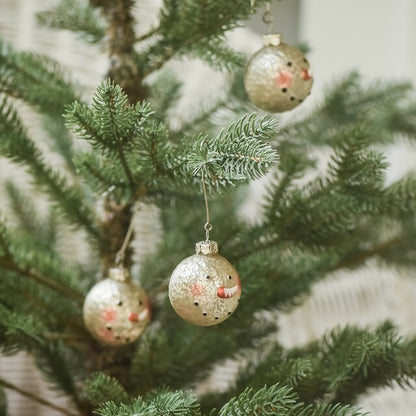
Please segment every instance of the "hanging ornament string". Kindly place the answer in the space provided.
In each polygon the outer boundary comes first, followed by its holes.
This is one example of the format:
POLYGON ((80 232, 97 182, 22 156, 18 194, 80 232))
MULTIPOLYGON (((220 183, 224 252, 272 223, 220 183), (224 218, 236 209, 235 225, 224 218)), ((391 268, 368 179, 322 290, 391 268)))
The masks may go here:
POLYGON ((267 26, 267 33, 270 34, 274 33, 274 19, 273 15, 271 11, 271 3, 269 0, 266 4, 266 10, 263 16, 263 21, 267 26))
POLYGON ((212 229, 212 225, 210 222, 210 217, 208 201, 206 186, 205 181, 205 174, 206 173, 202 172, 202 184, 204 196, 206 212, 206 222, 204 226, 204 227, 206 234, 206 241, 209 241, 209 234, 212 229))
POLYGON ((122 266, 124 261, 126 251, 130 241, 133 233, 134 227, 133 216, 132 218, 124 240, 122 245, 120 249, 116 254, 115 259, 115 265, 118 266, 122 266))
POLYGON ((238 273, 231 263, 219 254, 217 242, 208 239, 211 228, 206 182, 206 172, 201 170, 202 187, 204 195, 206 212, 206 222, 204 226, 206 233, 206 240, 197 242, 195 246, 195 254, 186 258, 179 263, 172 273, 169 283, 169 298, 173 308, 181 318, 193 324, 201 326, 209 326, 218 324, 230 317, 238 305, 241 294, 241 283, 238 273))

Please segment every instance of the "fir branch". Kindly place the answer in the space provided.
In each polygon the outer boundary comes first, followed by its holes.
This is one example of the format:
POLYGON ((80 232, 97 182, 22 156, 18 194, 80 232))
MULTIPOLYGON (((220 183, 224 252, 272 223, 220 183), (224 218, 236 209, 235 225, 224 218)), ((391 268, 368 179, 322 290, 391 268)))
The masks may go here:
POLYGON ((88 43, 96 43, 101 42, 105 35, 106 29, 96 10, 90 7, 87 1, 62 0, 56 7, 51 10, 37 13, 36 17, 39 24, 47 27, 59 29, 67 29, 79 33, 88 43))
POLYGON ((357 410, 348 405, 334 404, 336 405, 324 404, 317 405, 309 405, 290 414, 290 416, 366 416, 370 414, 368 412, 364 412, 360 409, 357 410))
POLYGON ((128 395, 124 389, 117 380, 102 373, 95 373, 88 378, 85 383, 85 392, 88 398, 89 402, 96 406, 101 405, 106 402, 110 401, 116 404, 124 403, 128 403, 130 400, 128 395))
POLYGON ((45 327, 33 316, 27 313, 21 314, 8 310, 4 305, 0 304, 0 338, 4 338, 1 341, 2 352, 8 354, 13 354, 20 350, 32 351, 44 344, 42 336, 45 331, 45 327))
POLYGON ((160 72, 162 72, 151 85, 150 88, 149 102, 153 110, 154 108, 156 120, 163 122, 167 122, 169 109, 170 110, 180 97, 180 95, 182 84, 170 70, 160 72))
POLYGON ((269 387, 266 386, 257 391, 251 388, 247 388, 237 397, 232 398, 219 412, 217 416, 226 416, 230 415, 237 416, 255 415, 262 416, 277 415, 286 416, 364 416, 368 414, 354 409, 350 406, 343 406, 339 404, 331 405, 326 404, 316 405, 306 405, 299 401, 297 394, 290 388, 276 384, 269 387))
POLYGON ((68 347, 60 341, 49 341, 39 350, 35 356, 35 363, 46 379, 49 382, 54 386, 55 390, 59 390, 71 398, 80 411, 86 404, 84 400, 78 380, 85 379, 86 375, 84 358, 82 354, 68 347))
MULTIPOLYGON (((37 214, 35 207, 30 199, 19 190, 11 181, 6 183, 6 190, 9 196, 14 215, 19 222, 19 230, 15 230, 15 234, 21 231, 25 232, 25 239, 30 239, 36 241, 36 243, 48 248, 49 251, 54 251, 54 245, 56 242, 57 222, 52 212, 48 212, 45 220, 41 220, 37 214)), ((9 251, 8 256, 12 255, 9 251)))
POLYGON ((128 162, 128 155, 137 145, 137 135, 141 133, 143 127, 151 113, 149 107, 146 103, 133 106, 128 104, 128 98, 119 85, 115 84, 108 78, 98 88, 92 100, 91 108, 76 102, 68 108, 65 116, 68 126, 72 128, 79 138, 90 141, 93 146, 100 149, 104 156, 116 156, 119 161, 129 184, 131 193, 134 194, 137 185, 131 167, 128 162))
POLYGON ((294 189, 286 193, 283 199, 278 184, 272 185, 264 208, 271 234, 278 235, 281 241, 296 241, 308 245, 324 246, 339 243, 339 239, 354 222, 360 216, 380 213, 384 207, 385 201, 383 187, 384 172, 387 165, 383 155, 367 148, 365 137, 365 132, 343 132, 344 144, 332 157, 325 177, 319 177, 300 189, 294 189))
MULTIPOLYGON (((143 68, 143 75, 146 76, 163 66, 165 62, 177 54, 183 55, 193 53, 205 58, 210 62, 216 61, 214 45, 220 46, 224 33, 238 26, 238 22, 248 18, 251 12, 250 4, 243 0, 237 0, 230 2, 207 2, 185 3, 174 0, 165 0, 160 16, 160 23, 156 33, 161 38, 144 53, 137 58, 138 65, 143 68)), ((220 49, 220 58, 230 58, 230 62, 239 63, 243 62, 228 50, 220 49)), ((255 9, 259 8, 266 1, 258 0, 255 5, 255 9)))
POLYGON ((64 110, 64 106, 78 98, 74 86, 68 81, 66 76, 60 67, 56 62, 49 58, 31 53, 14 51, 13 48, 0 39, 0 92, 25 101, 44 113, 53 115, 55 117, 60 117, 64 110))
POLYGON ((13 390, 21 395, 42 405, 68 416, 77 416, 77 414, 73 413, 66 408, 61 407, 56 405, 55 404, 28 391, 24 390, 17 386, 9 382, 2 378, 0 378, 0 385, 7 389, 13 390))
POLYGON ((266 386, 256 392, 251 388, 247 388, 237 397, 232 398, 229 402, 220 409, 218 416, 226 416, 231 414, 237 416, 244 416, 248 414, 265 415, 269 415, 278 413, 280 415, 288 414, 289 410, 293 409, 296 404, 297 396, 290 388, 276 384, 270 387, 266 386))
POLYGON ((74 291, 72 288, 66 287, 57 282, 46 277, 38 273, 34 270, 22 268, 18 265, 11 259, 3 257, 0 257, 0 267, 14 272, 22 276, 33 280, 40 284, 49 288, 62 295, 71 299, 80 305, 82 305, 83 301, 83 297, 79 293, 74 291))
POLYGON ((164 390, 149 394, 145 399, 138 397, 133 404, 129 405, 124 404, 118 405, 112 402, 105 403, 95 412, 101 416, 112 416, 116 415, 121 416, 126 416, 134 414, 139 414, 142 416, 162 416, 166 415, 175 416, 201 416, 201 413, 194 397, 189 393, 177 391, 178 392, 171 392, 164 390))
POLYGON ((367 129, 367 139, 369 143, 382 143, 391 142, 396 139, 397 134, 405 134, 410 138, 415 138, 415 123, 416 107, 411 96, 412 90, 411 84, 407 82, 394 82, 378 81, 366 86, 357 72, 351 72, 337 82, 328 89, 323 102, 303 120, 287 124, 280 132, 279 139, 291 141, 295 140, 310 145, 324 145, 337 146, 342 144, 343 137, 337 132, 354 129, 358 124, 363 129, 367 129))
POLYGON ((42 126, 44 130, 48 135, 49 141, 53 150, 57 152, 63 159, 68 170, 75 179, 76 175, 75 168, 73 161, 74 156, 75 158, 74 143, 73 138, 65 125, 64 119, 61 117, 51 117, 45 116, 42 120, 42 126))
POLYGON ((5 222, 0 217, 0 239, 1 255, 9 259, 11 255, 10 250, 11 241, 10 238, 5 222))
POLYGON ((277 160, 277 154, 270 146, 262 141, 267 139, 275 133, 275 121, 267 117, 259 118, 254 114, 244 117, 232 124, 228 128, 221 131, 217 137, 213 139, 203 135, 198 136, 187 149, 179 150, 179 155, 171 162, 175 169, 181 168, 186 174, 201 177, 202 175, 216 185, 224 183, 258 178, 266 173, 277 160))
POLYGON ((0 142, 0 152, 13 161, 26 167, 32 175, 34 182, 50 196, 60 210, 70 219, 72 223, 84 228, 92 236, 97 237, 98 233, 93 224, 93 215, 89 208, 83 204, 83 195, 79 189, 73 186, 68 185, 65 179, 46 165, 42 158, 41 153, 34 143, 28 136, 16 112, 13 107, 5 97, 0 104, 0 136, 2 139, 0 142))
MULTIPOLYGON (((181 53, 191 56, 202 59, 215 69, 224 70, 224 69, 230 72, 245 65, 247 59, 244 55, 233 50, 225 44, 225 40, 214 37, 215 38, 203 40, 200 43, 192 44, 181 53)), ((180 50, 177 54, 181 54, 180 50)))

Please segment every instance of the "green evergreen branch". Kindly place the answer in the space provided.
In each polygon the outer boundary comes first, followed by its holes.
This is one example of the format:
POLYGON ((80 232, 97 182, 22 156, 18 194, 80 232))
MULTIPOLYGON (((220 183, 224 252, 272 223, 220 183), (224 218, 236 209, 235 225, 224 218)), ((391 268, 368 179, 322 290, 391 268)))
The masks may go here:
POLYGON ((75 155, 73 138, 65 125, 64 119, 60 116, 59 118, 55 117, 45 116, 42 119, 42 128, 48 135, 49 143, 50 141, 52 149, 62 157, 66 164, 66 166, 72 177, 76 182, 76 173, 73 159, 75 155))
POLYGON ((224 40, 215 37, 211 39, 207 39, 195 44, 191 44, 183 53, 187 55, 202 59, 209 64, 213 68, 221 70, 225 69, 230 72, 236 68, 244 67, 247 60, 245 55, 237 52, 233 50, 225 44, 224 40))
POLYGON ((72 399, 73 403, 77 406, 80 413, 86 408, 90 410, 90 406, 84 400, 78 380, 85 379, 86 375, 85 366, 86 364, 83 358, 83 355, 59 341, 55 342, 48 341, 37 353, 34 358, 37 366, 42 372, 48 382, 52 383, 56 390, 59 390, 72 399))
POLYGON ((129 162, 129 153, 136 149, 139 142, 137 136, 143 134, 144 126, 151 113, 148 104, 140 103, 134 106, 128 104, 128 98, 119 85, 108 79, 101 83, 92 99, 91 108, 76 102, 67 108, 65 117, 68 126, 72 128, 79 138, 86 140, 101 151, 104 157, 113 156, 117 157, 125 174, 130 187, 131 195, 135 192, 138 185, 129 162))
MULTIPOLYGON (((143 68, 143 76, 146 76, 163 66, 167 61, 177 54, 184 55, 191 53, 197 53, 209 62, 217 61, 213 45, 219 45, 225 32, 238 26, 238 22, 248 18, 251 12, 249 3, 244 0, 236 0, 232 2, 209 2, 185 3, 174 0, 165 0, 161 13, 159 26, 155 33, 161 38, 146 51, 146 55, 138 56, 138 65, 143 68)), ((235 54, 220 49, 218 58, 229 58, 231 62, 241 64, 242 60, 235 54)), ((266 1, 258 0, 255 5, 255 9, 259 8, 266 1)))
MULTIPOLYGON (((52 251, 54 251, 54 246, 56 242, 56 238, 57 226, 56 219, 52 212, 48 212, 47 218, 45 220, 41 220, 37 214, 35 207, 30 199, 25 195, 11 182, 6 182, 6 190, 9 196, 14 216, 19 220, 19 231, 22 230, 25 234, 25 239, 31 239, 42 245, 52 251)), ((11 253, 9 251, 7 255, 5 252, 5 257, 10 257, 11 253)), ((0 244, 1 242, 1 230, 0 232, 0 244)), ((0 222, 0 227, 2 226, 0 222)))
POLYGON ((367 130, 367 139, 369 143, 382 143, 391 142, 396 139, 397 134, 405 134, 410 138, 415 138, 415 123, 416 107, 411 96, 412 88, 411 84, 406 82, 375 82, 366 86, 357 72, 351 72, 332 86, 326 93, 323 103, 314 110, 303 120, 290 123, 280 130, 279 139, 291 141, 295 140, 310 145, 325 145, 336 146, 342 144, 343 137, 337 133, 346 129, 351 130, 358 125, 367 130))
POLYGON ((62 0, 54 9, 38 13, 36 16, 38 23, 47 27, 61 29, 67 29, 81 34, 85 40, 91 43, 96 43, 101 42, 105 35, 106 29, 96 10, 95 10, 88 5, 88 2, 84 1, 62 0))
POLYGON ((85 383, 85 392, 88 397, 89 402, 96 406, 97 406, 110 401, 116 404, 127 403, 130 401, 129 396, 127 393, 117 380, 102 373, 95 373, 88 378, 85 383))
POLYGON ((0 245, 2 250, 1 255, 7 258, 11 256, 10 250, 10 246, 11 242, 10 241, 10 237, 6 226, 4 221, 0 219, 0 245))
POLYGON ((354 223, 359 216, 378 214, 383 210, 385 202, 383 183, 385 169, 387 165, 383 155, 379 153, 366 148, 365 132, 356 131, 352 132, 343 132, 344 144, 332 157, 327 170, 327 176, 319 177, 300 189, 294 189, 286 193, 283 198, 278 183, 271 186, 264 209, 271 234, 278 235, 280 240, 296 241, 308 245, 323 246, 338 243, 337 236, 344 235, 349 226, 354 223))
POLYGON ((62 70, 56 62, 46 57, 30 53, 13 51, 13 48, 0 39, 0 92, 25 101, 46 114, 51 114, 56 117, 60 117, 66 105, 78 98, 74 88, 68 80, 62 70))
POLYGON ((269 387, 265 386, 257 391, 251 388, 247 388, 238 396, 233 398, 219 410, 218 416, 243 416, 250 415, 267 416, 271 415, 290 416, 364 416, 368 414, 354 409, 350 406, 343 406, 339 404, 331 405, 327 404, 313 405, 306 405, 299 401, 298 395, 289 387, 276 384, 269 387))
POLYGON ((178 155, 171 162, 174 170, 179 171, 181 168, 185 175, 191 174, 196 177, 202 177, 202 173, 206 179, 216 185, 238 181, 258 178, 266 173, 277 160, 277 154, 269 144, 262 142, 275 134, 275 121, 267 117, 259 118, 254 114, 244 117, 232 124, 213 139, 201 134, 190 144, 185 144, 183 149, 179 148, 178 155))
POLYGON ((238 396, 233 398, 219 410, 218 416, 226 416, 230 415, 237 416, 244 416, 248 414, 265 415, 279 414, 280 415, 289 414, 289 410, 293 409, 296 406, 297 396, 290 388, 276 384, 270 387, 266 386, 257 391, 251 388, 247 388, 238 396))
POLYGON ((122 166, 125 172, 129 182, 132 193, 134 193, 134 192, 136 188, 135 181, 134 181, 132 173, 128 164, 127 161, 123 146, 119 142, 118 145, 118 152, 121 163, 122 166))
POLYGON ((138 397, 133 404, 116 404, 112 402, 108 402, 100 406, 96 413, 101 416, 126 416, 135 414, 143 416, 201 416, 199 406, 193 396, 186 392, 171 392, 164 390, 149 394, 145 399, 138 397))
POLYGON ((52 409, 61 413, 68 416, 78 416, 77 414, 73 413, 67 409, 57 405, 47 400, 17 386, 9 382, 2 378, 0 378, 0 385, 7 389, 13 390, 21 395, 42 405, 52 409))
POLYGON ((83 204, 83 196, 78 188, 69 186, 63 177, 52 171, 52 169, 46 165, 42 159, 41 153, 32 140, 28 138, 26 131, 22 125, 16 112, 5 97, 0 104, 0 136, 2 139, 0 142, 0 152, 13 161, 24 166, 28 169, 37 185, 46 191, 55 203, 58 208, 73 222, 81 226, 91 235, 96 238, 98 233, 94 226, 93 215, 89 208, 83 204))
POLYGON ((69 287, 66 287, 53 280, 41 275, 34 270, 26 269, 22 268, 18 265, 10 258, 0 257, 0 267, 14 272, 24 277, 31 279, 44 286, 48 287, 58 293, 62 295, 71 299, 80 305, 84 304, 83 303, 83 296, 69 287))

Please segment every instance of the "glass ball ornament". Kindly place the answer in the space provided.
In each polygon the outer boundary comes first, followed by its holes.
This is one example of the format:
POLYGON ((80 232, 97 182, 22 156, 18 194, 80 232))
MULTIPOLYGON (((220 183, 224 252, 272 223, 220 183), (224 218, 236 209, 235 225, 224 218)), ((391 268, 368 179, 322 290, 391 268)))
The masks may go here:
POLYGON ((133 342, 140 336, 150 319, 150 307, 148 299, 144 290, 130 280, 127 271, 123 268, 111 268, 109 271, 109 278, 103 280, 96 284, 88 293, 85 299, 83 309, 83 315, 85 326, 94 338, 105 344, 113 346, 119 346, 128 344, 133 342))
POLYGON ((169 298, 173 308, 181 318, 193 324, 201 326, 211 326, 221 323, 231 315, 237 307, 241 296, 241 285, 238 273, 231 263, 219 254, 217 242, 211 241, 204 241, 196 244, 196 253, 180 262, 172 273, 169 283, 169 298))
POLYGON ((310 65, 302 52, 298 49, 283 42, 281 34, 271 34, 263 36, 264 46, 250 58, 245 70, 244 84, 247 94, 251 102, 259 108, 269 112, 282 112, 290 110, 296 107, 306 99, 310 93, 313 81, 310 71, 310 65))

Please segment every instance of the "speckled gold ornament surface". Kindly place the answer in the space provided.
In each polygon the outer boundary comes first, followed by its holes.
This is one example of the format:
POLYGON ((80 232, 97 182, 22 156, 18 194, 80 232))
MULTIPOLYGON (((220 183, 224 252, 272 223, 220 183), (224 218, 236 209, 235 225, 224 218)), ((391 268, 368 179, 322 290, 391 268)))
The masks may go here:
POLYGON ((196 244, 196 254, 184 259, 173 271, 169 284, 169 296, 171 304, 179 316, 185 320, 196 325, 209 326, 218 324, 226 319, 233 313, 237 306, 241 295, 241 285, 238 273, 228 260, 219 255, 217 243, 212 241, 205 241, 196 244))
POLYGON ((127 275, 125 270, 121 268, 110 269, 110 277, 96 284, 88 293, 85 300, 83 310, 84 321, 87 328, 93 337, 106 344, 115 346, 128 344, 136 340, 143 331, 150 318, 150 309, 147 297, 143 289, 131 282, 127 275))
POLYGON ((293 109, 306 99, 310 92, 312 86, 313 80, 310 74, 310 66, 304 55, 300 50, 281 41, 282 38, 280 34, 272 34, 263 36, 264 43, 264 47, 252 56, 247 65, 245 74, 244 83, 247 94, 251 102, 261 109, 271 112, 283 112, 293 109))

